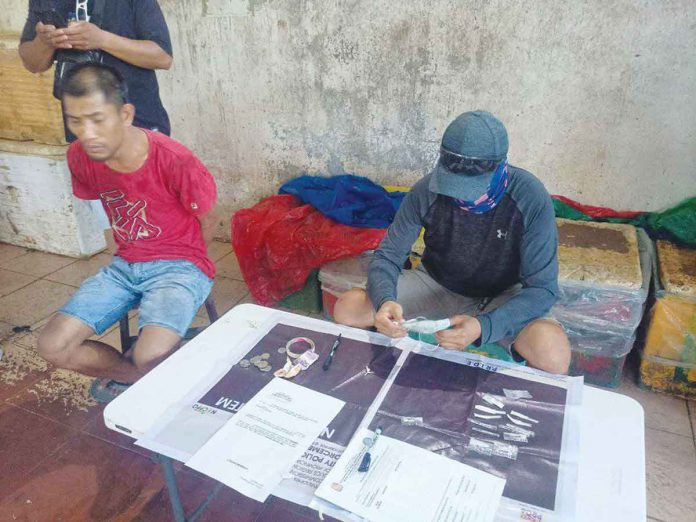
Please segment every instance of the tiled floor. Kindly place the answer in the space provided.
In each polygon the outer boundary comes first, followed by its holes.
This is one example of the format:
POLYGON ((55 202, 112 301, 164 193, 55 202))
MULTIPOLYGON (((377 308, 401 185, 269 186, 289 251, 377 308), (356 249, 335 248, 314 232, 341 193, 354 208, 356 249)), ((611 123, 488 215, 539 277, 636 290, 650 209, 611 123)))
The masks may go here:
MULTIPOLYGON (((172 520, 161 469, 150 459, 147 451, 133 445, 130 439, 108 429, 102 423, 102 408, 89 399, 90 378, 52 368, 40 359, 35 351, 38 334, 49 318, 77 288, 82 280, 109 262, 112 248, 87 260, 77 260, 0 244, 0 336, 3 353, 0 363, 0 520, 52 521, 135 520, 146 522, 172 520)), ((696 441, 696 403, 642 390, 635 385, 635 362, 630 360, 619 392, 636 399, 645 408, 647 491, 649 519, 663 522, 692 521, 696 515, 696 441)), ((308 510, 277 500, 261 505, 226 488, 216 498, 200 520, 208 521, 245 520, 269 521, 316 520, 316 516, 308 510)), ((210 253, 219 268, 213 291, 220 314, 239 303, 251 301, 229 243, 214 243, 210 253)), ((187 469, 179 469, 177 473, 187 507, 192 507, 203 498, 210 486, 210 480, 187 469)), ((118 346, 118 330, 112 327, 100 339, 118 346)), ((202 309, 196 321, 205 324, 205 313, 202 309)), ((137 320, 134 315, 131 320, 134 327, 137 320)))

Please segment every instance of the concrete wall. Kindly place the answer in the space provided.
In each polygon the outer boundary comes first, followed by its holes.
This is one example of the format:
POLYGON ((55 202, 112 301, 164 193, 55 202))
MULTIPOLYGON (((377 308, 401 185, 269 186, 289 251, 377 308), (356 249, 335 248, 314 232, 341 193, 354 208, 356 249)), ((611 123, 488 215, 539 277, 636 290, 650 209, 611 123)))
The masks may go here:
MULTIPOLYGON (((678 202, 696 188, 696 53, 696 10, 694 0, 594 0, 566 2, 555 0, 499 1, 465 0, 160 0, 172 32, 175 54, 173 70, 159 74, 164 101, 170 112, 175 136, 198 153, 216 175, 223 204, 229 212, 275 192, 281 182, 304 171, 334 173, 346 170, 386 183, 411 184, 434 165, 441 133, 452 118, 464 110, 480 108, 496 113, 509 127, 512 163, 534 171, 552 191, 594 204, 636 209, 659 209, 678 202)), ((26 0, 0 0, 15 10, 26 4, 26 0)), ((16 16, 1 15, 0 24, 16 24, 16 16)))

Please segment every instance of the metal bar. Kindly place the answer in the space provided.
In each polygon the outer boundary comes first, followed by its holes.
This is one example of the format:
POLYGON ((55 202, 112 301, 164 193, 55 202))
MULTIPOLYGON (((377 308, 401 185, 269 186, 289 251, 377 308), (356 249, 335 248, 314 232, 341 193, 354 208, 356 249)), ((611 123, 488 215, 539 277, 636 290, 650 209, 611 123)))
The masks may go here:
POLYGON ((123 355, 131 348, 131 342, 129 322, 129 317, 127 312, 119 321, 120 338, 121 344, 121 349, 123 355))
POLYGON ((211 293, 208 297, 205 302, 205 307, 211 323, 217 321, 219 317, 217 312, 214 298, 211 293))
POLYGON ((204 500, 188 519, 188 522, 195 522, 198 518, 204 511, 220 490, 224 484, 218 482, 205 500, 204 500))
POLYGON ((171 459, 163 455, 158 455, 158 457, 162 466, 168 491, 173 514, 175 522, 187 522, 183 506, 181 502, 180 496, 171 459))

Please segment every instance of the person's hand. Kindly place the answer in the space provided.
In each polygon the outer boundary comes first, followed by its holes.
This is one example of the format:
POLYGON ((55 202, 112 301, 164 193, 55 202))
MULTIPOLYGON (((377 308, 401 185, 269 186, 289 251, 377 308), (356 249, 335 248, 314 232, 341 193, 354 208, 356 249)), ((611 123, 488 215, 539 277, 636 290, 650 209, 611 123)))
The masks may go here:
POLYGON ((70 49, 72 46, 68 38, 63 29, 56 29, 56 27, 52 25, 46 25, 39 21, 37 23, 35 28, 37 37, 46 46, 52 49, 70 49))
POLYGON ((452 349, 461 351, 465 349, 481 336, 481 326, 479 321, 474 317, 466 315, 456 315, 449 320, 454 328, 437 332, 435 336, 440 346, 444 348, 452 349))
POLYGON ((107 33, 92 23, 84 21, 79 21, 70 24, 64 31, 68 38, 68 40, 74 49, 82 50, 101 49, 103 46, 104 40, 107 33))
POLYGON ((375 315, 375 326, 379 332, 392 338, 405 337, 407 334, 407 330, 400 325, 403 320, 403 310, 400 304, 394 301, 385 301, 375 315))

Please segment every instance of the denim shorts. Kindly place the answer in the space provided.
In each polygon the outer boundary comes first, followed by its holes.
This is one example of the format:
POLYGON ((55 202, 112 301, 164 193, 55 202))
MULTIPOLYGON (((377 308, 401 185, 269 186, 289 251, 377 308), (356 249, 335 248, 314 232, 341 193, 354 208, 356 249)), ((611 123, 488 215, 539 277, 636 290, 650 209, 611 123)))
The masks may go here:
POLYGON ((148 325, 154 325, 167 328, 183 336, 193 320, 198 310, 208 296, 214 282, 191 262, 180 260, 162 260, 147 262, 129 263, 118 257, 114 257, 111 264, 102 268, 97 274, 85 280, 77 291, 59 312, 76 318, 94 330, 96 334, 101 334, 134 307, 139 305, 139 330, 148 325))

